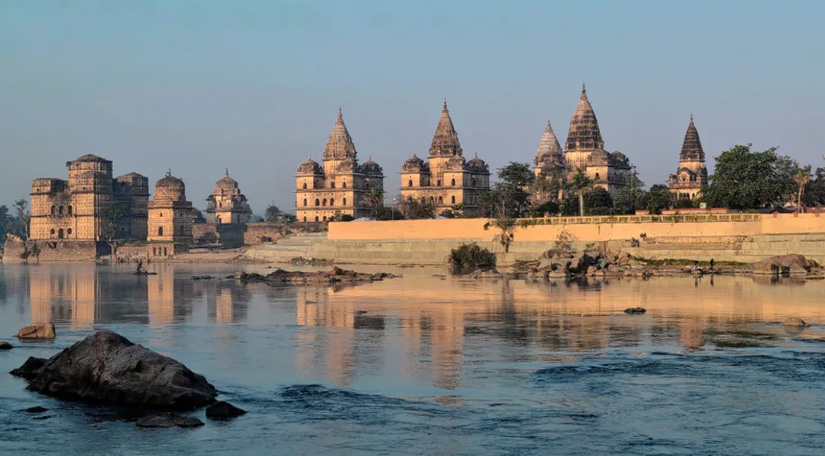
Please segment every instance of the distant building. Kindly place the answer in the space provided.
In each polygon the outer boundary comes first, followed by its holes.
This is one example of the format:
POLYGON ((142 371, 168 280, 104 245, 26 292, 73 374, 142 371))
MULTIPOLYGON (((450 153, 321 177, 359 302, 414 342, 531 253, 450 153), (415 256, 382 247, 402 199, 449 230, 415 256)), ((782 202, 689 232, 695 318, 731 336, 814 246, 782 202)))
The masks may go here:
POLYGON ((449 210, 460 210, 466 215, 475 216, 480 215, 479 200, 479 191, 490 188, 490 172, 487 164, 477 156, 468 161, 464 157, 457 133, 453 125, 445 99, 440 119, 431 144, 427 162, 414 155, 403 163, 401 173, 402 184, 401 195, 403 200, 411 199, 435 204, 437 214, 449 210))
POLYGON ((148 235, 147 239, 150 243, 148 250, 152 256, 166 256, 176 253, 185 252, 193 243, 192 229, 193 221, 193 208, 191 202, 186 200, 185 187, 183 181, 169 174, 156 183, 154 197, 148 205, 148 235))
POLYGON ((603 188, 613 193, 627 185, 631 170, 629 159, 623 154, 619 152, 608 153, 604 148, 604 143, 594 111, 589 101, 583 83, 581 96, 570 122, 569 131, 566 140, 566 151, 565 156, 571 175, 575 173, 580 169, 591 179, 595 180, 595 186, 603 188))
POLYGON ((207 198, 206 221, 211 224, 241 224, 248 223, 251 214, 251 210, 245 196, 241 193, 237 182, 230 177, 227 169, 224 177, 217 181, 214 189, 211 195, 207 198))
POLYGON ((668 185, 670 192, 675 194, 677 199, 684 200, 692 200, 701 196, 702 190, 708 183, 708 175, 705 163, 705 154, 695 125, 691 114, 690 121, 679 157, 679 167, 676 173, 669 176, 668 185))
POLYGON ((344 123, 342 113, 339 108, 338 116, 325 148, 323 156, 323 167, 310 158, 299 166, 296 178, 296 216, 299 222, 321 222, 330 220, 337 214, 350 216, 356 218, 368 216, 371 211, 366 198, 373 190, 383 195, 383 181, 384 177, 382 168, 370 158, 364 164, 358 165, 357 153, 351 137, 344 123))
POLYGON ((89 154, 67 163, 68 180, 56 178, 39 178, 32 180, 30 238, 34 240, 75 240, 94 241, 101 240, 103 216, 117 206, 121 216, 117 221, 118 229, 117 238, 146 240, 147 206, 149 195, 147 178, 137 173, 130 173, 113 179, 112 162, 98 156, 89 154))

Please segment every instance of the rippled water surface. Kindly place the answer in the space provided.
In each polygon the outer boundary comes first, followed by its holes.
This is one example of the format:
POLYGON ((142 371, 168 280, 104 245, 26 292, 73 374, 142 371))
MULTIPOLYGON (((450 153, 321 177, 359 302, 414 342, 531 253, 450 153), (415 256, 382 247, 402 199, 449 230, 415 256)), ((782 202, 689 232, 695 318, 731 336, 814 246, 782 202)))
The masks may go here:
POLYGON ((17 346, 0 354, 0 454, 385 454, 490 455, 505 454, 825 454, 825 283, 723 276, 699 281, 686 277, 580 282, 529 283, 522 280, 476 281, 434 277, 444 271, 425 268, 402 269, 403 278, 346 288, 316 287, 273 288, 263 284, 241 285, 232 280, 191 280, 193 274, 227 275, 240 266, 152 265, 158 276, 130 276, 131 268, 41 264, 0 266, 0 338, 17 346), (223 397, 250 412, 231 422, 208 422, 200 410, 191 414, 207 421, 202 428, 141 430, 129 422, 100 420, 105 408, 63 403, 26 391, 24 381, 4 374, 31 356, 49 357, 99 328, 111 328, 138 343, 178 359, 216 384, 223 397), (23 324, 52 320, 59 334, 54 343, 21 343, 11 337, 23 324), (813 324, 802 331, 790 331, 777 323, 787 316, 798 316, 813 324), (49 419, 39 421, 19 410, 36 405, 47 407, 49 419), (626 316, 621 310, 640 305, 649 310, 644 316, 626 316))

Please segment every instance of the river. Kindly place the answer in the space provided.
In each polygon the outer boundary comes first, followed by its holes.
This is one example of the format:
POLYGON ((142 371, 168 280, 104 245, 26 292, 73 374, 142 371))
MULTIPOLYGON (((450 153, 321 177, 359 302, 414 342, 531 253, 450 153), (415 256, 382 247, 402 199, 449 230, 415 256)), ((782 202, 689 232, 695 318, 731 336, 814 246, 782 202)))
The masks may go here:
POLYGON ((351 287, 272 287, 229 280, 191 280, 192 275, 224 276, 238 270, 265 272, 262 266, 148 265, 159 275, 138 277, 127 266, 43 265, 0 265, 0 338, 17 346, 0 354, 0 371, 7 372, 31 356, 47 357, 101 328, 113 329, 135 342, 178 359, 216 385, 224 398, 250 412, 228 423, 205 420, 202 411, 191 413, 207 422, 202 428, 141 430, 132 423, 99 419, 106 408, 61 402, 26 391, 23 380, 0 373, 0 454, 125 455, 190 454, 348 455, 353 454, 515 455, 532 454, 824 454, 825 446, 825 281, 774 280, 727 276, 695 280, 689 276, 626 280, 533 283, 522 280, 469 280, 437 276, 445 271, 432 268, 398 269, 405 277, 351 287), (52 343, 21 343, 11 336, 22 326, 38 321, 54 321, 59 337, 52 343), (778 324, 787 316, 801 317, 812 325, 798 332, 778 324), (20 410, 36 405, 46 406, 48 419, 38 420, 20 410), (645 306, 645 315, 624 315, 623 308, 645 306))

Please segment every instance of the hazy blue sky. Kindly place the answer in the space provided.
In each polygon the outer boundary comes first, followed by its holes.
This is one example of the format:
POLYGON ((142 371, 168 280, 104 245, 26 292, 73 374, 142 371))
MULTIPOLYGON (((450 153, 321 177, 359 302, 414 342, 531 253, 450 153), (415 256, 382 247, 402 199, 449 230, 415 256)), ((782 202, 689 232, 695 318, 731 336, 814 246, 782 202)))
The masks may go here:
POLYGON ((440 113, 442 98, 446 96, 466 155, 477 153, 495 169, 512 160, 530 162, 549 118, 562 142, 584 80, 608 149, 627 153, 648 185, 663 182, 675 169, 683 136, 692 111, 708 158, 740 142, 762 149, 775 145, 799 161, 825 167, 825 145, 825 1, 805 1, 402 1, 2 0, 0 12, 0 205, 27 195, 32 177, 65 177, 65 162, 90 152, 113 160, 116 174, 136 171, 148 176, 152 184, 169 168, 186 182, 188 199, 203 210, 206 197, 227 166, 259 215, 270 201, 293 211, 294 172, 309 155, 319 160, 340 105, 362 161, 371 156, 385 168, 385 189, 392 195, 398 192, 400 163, 414 153, 425 156, 440 113))

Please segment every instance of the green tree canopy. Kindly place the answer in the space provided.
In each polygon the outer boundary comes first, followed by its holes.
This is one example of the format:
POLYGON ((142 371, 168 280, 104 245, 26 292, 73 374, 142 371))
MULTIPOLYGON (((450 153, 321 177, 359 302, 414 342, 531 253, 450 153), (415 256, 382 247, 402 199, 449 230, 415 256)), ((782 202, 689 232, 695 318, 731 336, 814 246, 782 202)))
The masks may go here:
POLYGON ((775 147, 759 152, 751 151, 752 145, 735 145, 731 150, 722 152, 716 159, 716 169, 704 194, 705 199, 711 207, 727 207, 741 210, 762 208, 784 203, 795 195, 796 185, 793 179, 799 166, 789 157, 777 155, 775 147))

